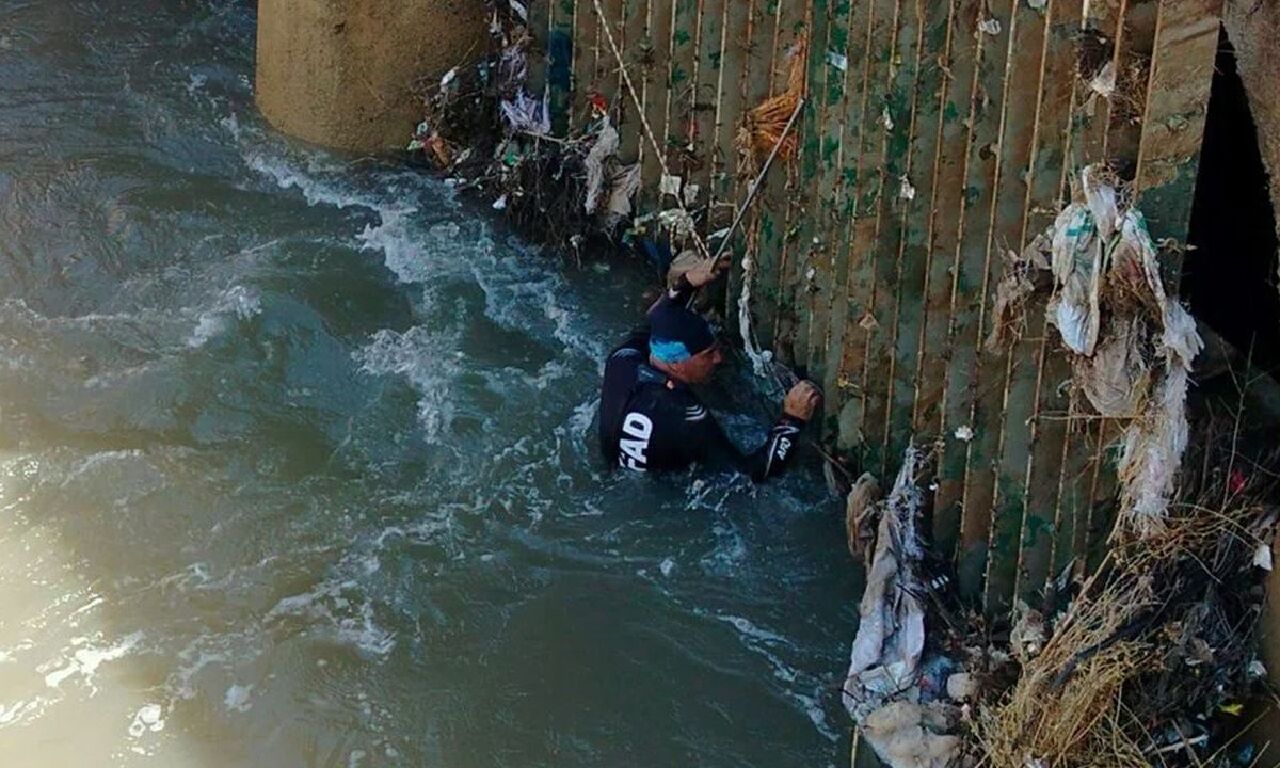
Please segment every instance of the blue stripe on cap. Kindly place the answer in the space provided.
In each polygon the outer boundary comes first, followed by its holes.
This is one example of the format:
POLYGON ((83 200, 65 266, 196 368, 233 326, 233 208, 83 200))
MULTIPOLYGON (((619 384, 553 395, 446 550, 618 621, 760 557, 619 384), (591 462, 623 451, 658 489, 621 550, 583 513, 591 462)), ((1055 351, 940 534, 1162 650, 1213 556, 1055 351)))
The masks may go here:
POLYGON ((683 342, 675 340, 655 338, 650 339, 650 351, 652 356, 663 363, 672 364, 683 362, 692 356, 683 342))
POLYGON ((715 344, 715 338, 706 320, 688 308, 677 303, 669 295, 662 298, 651 310, 649 314, 652 336, 661 341, 676 341, 682 343, 686 355, 696 355, 715 344))

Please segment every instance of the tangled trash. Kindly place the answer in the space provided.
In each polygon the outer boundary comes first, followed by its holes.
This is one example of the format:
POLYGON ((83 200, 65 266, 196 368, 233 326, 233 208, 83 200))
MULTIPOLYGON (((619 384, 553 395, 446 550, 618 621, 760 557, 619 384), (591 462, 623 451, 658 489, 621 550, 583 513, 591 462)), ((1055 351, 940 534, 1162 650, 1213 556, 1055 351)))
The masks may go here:
POLYGON ((945 582, 918 526, 928 512, 929 452, 910 446, 889 497, 876 500, 874 480, 866 475, 850 491, 847 522, 851 550, 864 557, 873 550, 842 700, 858 726, 859 736, 889 768, 939 768, 982 765, 999 768, 1115 768, 1252 765, 1256 745, 1237 736, 1246 725, 1243 702, 1265 690, 1265 668, 1257 657, 1256 641, 1270 551, 1280 510, 1280 453, 1264 439, 1260 449, 1245 452, 1232 421, 1211 415, 1201 419, 1162 527, 1149 535, 1112 535, 1104 560, 1085 581, 1070 564, 1036 607, 1021 604, 1003 631, 974 612, 960 621, 937 586, 945 582), (873 522, 878 526, 873 538, 865 530, 873 522))
MULTIPOLYGON (((711 255, 701 233, 717 226, 724 207, 705 204, 706 188, 692 180, 691 172, 705 163, 692 139, 678 148, 662 144, 647 120, 630 71, 635 65, 623 59, 608 24, 601 28, 626 88, 616 104, 598 92, 586 94, 583 114, 566 114, 567 127, 554 131, 550 88, 529 89, 534 40, 528 25, 532 3, 548 0, 488 0, 490 43, 485 60, 475 67, 456 67, 438 82, 419 83, 425 113, 408 148, 446 175, 457 190, 486 198, 527 238, 580 258, 589 241, 617 243, 644 238, 662 238, 673 250, 691 246, 705 258, 711 255), (656 191, 646 201, 650 211, 637 211, 636 199, 642 188, 641 165, 621 159, 624 130, 639 130, 662 171, 656 191), (622 128, 623 107, 636 106, 631 117, 639 126, 622 128)), ((737 139, 742 156, 738 171, 745 176, 761 167, 764 155, 794 158, 799 130, 792 130, 804 97, 806 38, 802 32, 790 50, 785 89, 745 113, 737 139)), ((732 228, 716 232, 723 238, 732 236, 732 228)), ((592 5, 598 15, 605 13, 598 1, 592 5)), ((752 360, 765 359, 768 352, 759 352, 752 360)))
POLYGON ((798 139, 795 133, 790 133, 787 128, 798 105, 805 95, 805 65, 807 58, 807 38, 802 36, 788 51, 786 88, 781 92, 770 97, 749 111, 735 141, 742 157, 744 172, 750 173, 759 168, 764 158, 778 147, 777 155, 785 160, 793 157, 797 152, 798 139))
POLYGON ((553 137, 549 85, 536 94, 528 88, 533 37, 528 29, 529 5, 517 0, 489 0, 490 51, 478 66, 452 69, 439 83, 421 84, 425 115, 408 147, 446 174, 455 189, 490 199, 495 210, 503 210, 516 230, 527 237, 578 257, 591 237, 611 237, 632 211, 632 201, 639 189, 639 167, 618 160, 619 133, 612 123, 607 103, 600 96, 594 99, 589 121, 562 137, 553 137))
POLYGON ((1155 246, 1142 215, 1128 200, 1117 179, 1104 165, 1092 165, 1081 171, 1076 200, 1059 213, 1049 231, 1033 239, 1022 254, 1011 257, 995 292, 993 329, 985 344, 990 351, 1008 343, 1029 298, 1042 289, 1037 278, 1048 269, 1052 274, 1052 294, 1046 309, 1046 320, 1058 330, 1064 349, 1071 357, 1073 382, 1099 416, 1128 419, 1118 473, 1122 487, 1122 518, 1125 528, 1146 537, 1160 532, 1187 440, 1186 398, 1192 362, 1203 346, 1194 318, 1164 288, 1155 246))
POLYGON ((1070 415, 1123 419, 1115 518, 1101 561, 1090 577, 1072 560, 1033 606, 1020 603, 1009 621, 991 623, 974 611, 958 623, 931 586, 930 553, 916 521, 928 516, 921 451, 909 447, 893 490, 884 502, 870 501, 874 479, 861 479, 849 496, 846 520, 850 551, 871 559, 843 699, 863 738, 890 768, 984 765, 999 768, 1248 766, 1256 753, 1249 740, 1238 741, 1245 701, 1264 688, 1265 669, 1256 655, 1256 638, 1280 503, 1280 453, 1268 435, 1247 456, 1240 446, 1239 413, 1231 424, 1211 412, 1195 416, 1195 441, 1187 394, 1192 363, 1203 345, 1195 320, 1164 287, 1155 243, 1126 189, 1105 166, 1090 166, 1080 173, 1073 202, 1019 254, 1008 254, 1004 277, 996 284, 987 350, 1000 351, 1021 333, 1034 296, 1044 299, 1045 323, 1055 328, 1071 365, 1071 382, 1093 413, 1070 415), (873 537, 868 526, 879 514, 879 528, 873 537))
MULTIPOLYGON (((1265 472, 1241 484, 1229 468, 1238 450, 1231 428, 1219 422, 1202 426, 1197 447, 1186 463, 1181 488, 1158 532, 1115 540, 1105 559, 1069 605, 1046 621, 1050 636, 1037 654, 1023 661, 1017 683, 1004 693, 989 695, 976 726, 979 751, 993 766, 1232 766, 1252 764, 1253 745, 1232 740, 1245 725, 1242 702, 1262 688, 1265 669, 1255 655, 1265 569, 1255 562, 1256 552, 1270 549, 1277 515, 1277 480, 1265 472)), ((1275 466, 1273 450, 1261 462, 1275 466)))
POLYGON ((873 480, 865 475, 850 492, 848 517, 852 550, 857 530, 866 525, 869 515, 878 517, 878 528, 860 607, 859 628, 851 650, 849 670, 843 688, 843 702, 860 729, 860 733, 882 759, 893 768, 943 768, 953 764, 960 754, 961 739, 953 733, 959 711, 935 685, 928 691, 919 683, 926 640, 926 584, 921 572, 925 551, 919 528, 927 497, 919 482, 928 460, 928 452, 913 446, 907 449, 901 468, 888 497, 872 504, 871 497, 878 489, 873 480))

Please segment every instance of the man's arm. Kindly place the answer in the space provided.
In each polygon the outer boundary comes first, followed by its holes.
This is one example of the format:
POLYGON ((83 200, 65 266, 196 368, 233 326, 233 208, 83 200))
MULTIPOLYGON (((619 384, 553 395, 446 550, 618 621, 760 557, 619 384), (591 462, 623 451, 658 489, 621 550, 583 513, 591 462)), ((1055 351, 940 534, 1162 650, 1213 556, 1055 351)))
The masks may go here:
POLYGON ((651 307, 650 311, 663 302, 688 306, 699 288, 709 284, 718 278, 730 262, 729 257, 723 257, 717 260, 700 258, 691 252, 685 252, 675 259, 670 268, 667 278, 667 287, 662 297, 651 307))
POLYGON ((782 417, 771 427, 763 444, 747 454, 739 450, 704 406, 692 398, 685 406, 685 423, 688 434, 684 443, 690 452, 690 460, 714 467, 735 469, 748 475, 757 483, 782 473, 789 464, 797 446, 800 429, 811 418, 820 400, 818 388, 810 382, 802 381, 791 389, 784 400, 782 417))
POLYGON ((721 427, 704 406, 698 405, 685 417, 690 429, 688 445, 694 454, 692 458, 699 463, 714 468, 736 470, 751 477, 756 482, 761 482, 782 473, 790 463, 803 421, 784 414, 770 429, 765 441, 753 451, 744 453, 728 438, 721 427))

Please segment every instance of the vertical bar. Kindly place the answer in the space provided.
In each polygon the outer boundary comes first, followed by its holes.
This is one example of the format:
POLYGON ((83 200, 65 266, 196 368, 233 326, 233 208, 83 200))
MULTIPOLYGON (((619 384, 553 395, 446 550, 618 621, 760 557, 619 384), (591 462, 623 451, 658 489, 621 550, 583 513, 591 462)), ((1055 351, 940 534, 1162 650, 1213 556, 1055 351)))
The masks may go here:
MULTIPOLYGON (((1111 101, 1086 88, 1078 102, 1076 126, 1080 134, 1080 140, 1074 143, 1075 172, 1091 163, 1107 160, 1107 138, 1112 117, 1111 101)), ((1128 0, 1109 0, 1105 2, 1090 2, 1085 9, 1086 14, 1083 19, 1083 27, 1096 42, 1091 44, 1110 48, 1111 56, 1096 63, 1097 69, 1080 73, 1082 78, 1096 74, 1109 61, 1113 67, 1118 67, 1120 62, 1120 41, 1122 37, 1123 23, 1128 0)))
MULTIPOLYGON (((1024 491, 1015 591, 1029 604, 1034 604, 1050 574, 1057 523, 1056 507, 1069 400, 1060 385, 1070 379, 1070 367, 1052 328, 1046 321, 1039 301, 1028 310, 1026 336, 1022 354, 1034 361, 1035 379, 1025 391, 1018 389, 1014 395, 1027 398, 1035 407, 1030 420, 1030 449, 1022 479, 1024 491)), ((1049 27, 1046 49, 1047 62, 1044 81, 1039 95, 1036 140, 1029 164, 1023 247, 1052 224, 1063 197, 1073 109, 1077 91, 1075 40, 1079 34, 1084 0, 1052 0, 1046 8, 1049 27)))
POLYGON ((811 17, 807 22, 806 99, 800 125, 799 156, 791 179, 798 188, 788 196, 786 235, 784 239, 782 259, 783 306, 779 315, 776 347, 781 355, 791 358, 796 365, 806 367, 808 375, 820 382, 825 364, 823 354, 815 352, 812 342, 813 333, 825 335, 831 283, 832 255, 818 235, 826 224, 821 202, 831 196, 831 155, 823 153, 825 140, 833 132, 840 135, 844 127, 842 121, 832 121, 829 90, 842 88, 842 72, 829 70, 828 57, 833 35, 841 32, 832 28, 832 0, 810 0, 803 4, 811 17))
POLYGON ((695 53, 690 100, 692 117, 689 129, 692 134, 690 145, 694 147, 695 156, 702 161, 703 167, 696 173, 690 170, 689 175, 701 186, 708 209, 706 235, 710 234, 731 221, 732 204, 724 209, 726 213, 722 219, 720 205, 723 201, 717 189, 715 179, 718 167, 722 161, 717 141, 716 118, 721 98, 721 62, 722 36, 726 3, 733 0, 698 0, 699 13, 694 44, 695 53))
POLYGON ((1106 156, 1108 160, 1118 160, 1117 167, 1129 180, 1133 178, 1141 135, 1142 106, 1145 102, 1158 9, 1163 0, 1142 2, 1127 0, 1117 40, 1117 93, 1112 99, 1107 129, 1106 156))
MULTIPOLYGON (((785 359, 793 359, 798 322, 811 320, 810 306, 796 303, 796 285, 805 279, 812 239, 802 240, 800 233, 807 224, 802 198, 819 180, 803 173, 807 150, 804 133, 813 116, 811 99, 806 99, 802 112, 792 129, 792 135, 796 137, 796 154, 780 165, 770 181, 770 194, 779 224, 778 259, 778 307, 774 327, 774 351, 785 359), (797 318, 798 306, 804 309, 797 318)), ((794 56, 802 77, 802 94, 811 95, 815 88, 810 79, 810 66, 814 53, 814 0, 786 0, 780 2, 776 13, 775 52, 776 69, 774 90, 780 93, 787 90, 792 61, 787 56, 794 56)))
POLYGON ((954 355, 948 370, 947 397, 950 424, 971 429, 975 437, 964 445, 964 461, 956 481, 956 456, 949 457, 951 466, 944 464, 943 474, 961 485, 961 527, 957 567, 960 590, 969 597, 979 595, 985 572, 993 509, 993 464, 998 446, 999 412, 991 414, 989 404, 995 368, 1002 379, 1005 367, 978 357, 984 329, 986 297, 990 289, 990 240, 993 206, 1000 181, 1000 151, 1005 103, 1004 79, 1008 57, 1012 0, 981 8, 973 28, 964 32, 978 35, 979 61, 969 118, 971 125, 963 212, 958 243, 960 266, 954 288, 952 313, 956 318, 952 344, 954 355), (983 22, 1000 34, 981 32, 977 26, 983 22))
POLYGON ((634 41, 627 56, 633 83, 638 90, 642 107, 629 123, 627 130, 623 132, 623 147, 630 138, 638 145, 637 158, 641 165, 641 182, 637 198, 640 210, 655 211, 674 205, 673 201, 662 199, 659 193, 660 169, 660 153, 666 149, 661 146, 655 148, 649 138, 650 134, 660 143, 663 139, 663 119, 666 89, 660 85, 665 80, 666 62, 670 55, 669 40, 661 36, 661 28, 668 25, 654 23, 668 17, 663 11, 672 0, 626 0, 636 6, 634 14, 627 18, 629 39, 634 41), (644 129, 646 122, 652 133, 644 129))
POLYGON ((533 39, 533 43, 528 65, 529 71, 527 85, 530 92, 536 96, 542 94, 547 81, 547 58, 545 54, 550 26, 550 2, 546 0, 537 0, 528 4, 528 30, 533 39))
POLYGON ((878 335, 868 361, 884 381, 883 396, 874 398, 868 420, 868 430, 880 443, 882 472, 887 476, 895 470, 903 446, 890 444, 890 427, 898 410, 894 397, 898 358, 896 351, 903 303, 911 312, 913 303, 908 289, 904 288, 902 269, 905 219, 913 201, 902 193, 904 179, 909 185, 913 143, 917 126, 916 119, 918 56, 922 24, 919 14, 919 0, 900 0, 898 6, 890 90, 887 103, 897 125, 890 134, 884 148, 882 172, 885 187, 881 196, 878 219, 881 223, 877 246, 878 256, 876 273, 877 287, 883 289, 881 307, 885 326, 883 334, 878 335))
POLYGON ((575 34, 574 17, 576 8, 574 0, 549 0, 546 52, 546 67, 549 92, 549 110, 551 114, 553 131, 564 136, 570 121, 571 100, 573 89, 574 43, 575 34))
MULTIPOLYGON (((732 201, 736 205, 740 198, 741 185, 738 172, 737 132, 749 103, 746 94, 751 42, 754 29, 754 6, 758 0, 725 0, 725 20, 722 43, 721 64, 721 99, 717 107, 718 167, 713 185, 719 198, 732 201)), ((733 267, 728 277, 728 303, 725 314, 737 321, 737 300, 742 290, 746 276, 742 268, 743 258, 735 258, 733 267)), ((735 243, 734 253, 740 256, 750 251, 754 241, 749 217, 744 220, 740 243, 735 243)), ((753 331, 757 324, 754 320, 752 326, 753 331)))
POLYGON ((844 374, 858 389, 851 419, 860 438, 862 467, 883 475, 888 462, 881 443, 883 422, 876 419, 876 412, 882 413, 887 384, 872 363, 872 350, 882 346, 892 316, 883 311, 883 288, 879 283, 879 263, 884 259, 879 241, 881 198, 892 193, 886 186, 883 163, 893 132, 905 131, 904 116, 893 117, 888 98, 897 43, 897 15, 899 7, 895 0, 870 0, 867 38, 868 42, 861 109, 859 190, 854 205, 850 236, 850 313, 846 320, 852 333, 841 364, 844 374))
POLYGON ((883 474, 885 462, 878 433, 872 435, 871 424, 877 400, 883 400, 885 390, 883 377, 871 378, 870 354, 878 340, 887 331, 879 316, 877 274, 880 199, 884 193, 883 155, 894 126, 887 102, 897 31, 897 3, 893 0, 867 0, 870 6, 864 61, 864 82, 861 106, 858 187, 850 233, 850 298, 846 323, 852 333, 841 361, 842 377, 856 387, 851 405, 846 405, 841 418, 851 423, 849 430, 860 443, 863 468, 883 474))
MULTIPOLYGON (((958 306, 962 268, 960 241, 967 200, 966 183, 973 154, 974 119, 977 108, 977 72, 981 51, 975 32, 982 9, 982 0, 952 0, 947 65, 951 74, 940 119, 940 143, 936 167, 931 222, 930 247, 934 252, 926 298, 927 316, 920 357, 921 385, 917 400, 916 426, 922 434, 939 434, 945 440, 939 460, 938 485, 934 502, 934 541, 936 549, 954 557, 960 539, 960 499, 962 495, 967 443, 955 438, 957 394, 952 391, 952 373, 958 324, 967 311, 967 304, 958 306)), ((956 371, 957 379, 971 375, 971 367, 956 371)))
MULTIPOLYGON (((1025 3, 1016 3, 1009 38, 1012 61, 1005 82, 1005 119, 999 142, 1000 164, 999 186, 993 206, 988 244, 989 286, 984 295, 982 339, 992 327, 993 288, 1003 272, 1008 250, 1021 248, 1025 229, 1031 156, 1039 128, 1040 97, 1046 80, 1048 38, 1045 16, 1025 3)), ((993 519, 990 533, 985 604, 990 613, 998 614, 1012 606, 1022 531, 1026 469, 1030 448, 1030 419, 1034 410, 1038 339, 1022 339, 1004 354, 1004 378, 994 380, 979 403, 986 416, 978 421, 998 431, 994 459, 993 519)))
MULTIPOLYGON (((604 0, 606 15, 605 23, 610 26, 621 55, 620 64, 610 51, 601 51, 606 61, 606 69, 612 64, 617 70, 617 89, 615 97, 610 106, 618 116, 617 125, 620 134, 619 157, 625 162, 643 162, 646 152, 640 121, 645 101, 645 78, 640 64, 644 56, 646 11, 648 0, 604 0), (638 109, 623 76, 622 67, 625 67, 642 108, 638 109)), ((637 205, 642 210, 648 210, 653 198, 652 187, 645 186, 654 182, 653 178, 645 178, 642 171, 641 189, 637 195, 637 205)))
MULTIPOLYGON (((773 349, 781 293, 780 256, 782 238, 785 233, 785 176, 786 162, 779 158, 771 172, 763 182, 751 211, 750 228, 754 243, 755 283, 752 289, 754 299, 755 335, 762 349, 773 349)), ((782 27, 780 17, 782 0, 764 0, 759 4, 750 47, 751 63, 746 81, 748 90, 745 111, 756 107, 771 95, 785 90, 787 64, 782 54, 785 49, 781 42, 782 27)))
POLYGON ((897 279, 899 292, 892 371, 892 405, 888 450, 891 456, 900 455, 915 432, 922 359, 921 338, 931 312, 938 310, 928 302, 933 254, 931 245, 943 108, 950 86, 948 60, 951 41, 953 2, 923 1, 917 4, 916 76, 912 99, 911 141, 904 173, 906 183, 915 192, 911 198, 897 200, 902 210, 899 226, 898 269, 897 279))
POLYGON ((668 166, 672 173, 680 174, 688 191, 698 186, 697 196, 690 196, 690 211, 704 202, 705 195, 697 178, 698 163, 687 149, 695 145, 696 129, 696 86, 695 75, 698 65, 697 37, 700 33, 701 0, 666 0, 671 4, 670 39, 671 52, 666 74, 666 99, 664 121, 664 146, 668 156, 668 166))
POLYGON ((831 326, 841 334, 832 333, 827 347, 830 373, 826 396, 837 398, 831 413, 835 416, 838 445, 842 450, 859 449, 866 466, 866 450, 861 426, 865 413, 865 395, 861 387, 862 353, 866 348, 866 327, 861 322, 870 304, 869 259, 868 248, 873 238, 874 221, 869 229, 864 222, 866 212, 874 207, 862 203, 867 191, 879 182, 873 169, 870 148, 879 127, 879 97, 872 94, 882 80, 877 76, 874 52, 879 48, 884 22, 877 24, 877 3, 855 2, 849 18, 848 78, 852 89, 844 104, 843 119, 850 127, 849 149, 843 153, 840 184, 844 192, 831 229, 836 259, 835 272, 842 288, 833 301, 832 314, 843 316, 831 326), (859 248, 860 241, 869 245, 859 248))
POLYGON ((821 366, 812 366, 826 393, 829 435, 838 430, 835 416, 844 405, 846 393, 840 385, 841 358, 845 340, 849 299, 849 222, 856 216, 858 150, 863 125, 861 64, 866 57, 865 18, 870 3, 838 0, 828 6, 830 14, 826 51, 815 51, 815 64, 825 69, 826 82, 822 93, 815 92, 814 97, 821 100, 825 113, 813 154, 821 156, 815 162, 825 182, 813 204, 814 233, 823 257, 827 260, 827 285, 815 300, 815 312, 823 312, 823 318, 816 318, 808 333, 810 361, 821 360, 821 366))

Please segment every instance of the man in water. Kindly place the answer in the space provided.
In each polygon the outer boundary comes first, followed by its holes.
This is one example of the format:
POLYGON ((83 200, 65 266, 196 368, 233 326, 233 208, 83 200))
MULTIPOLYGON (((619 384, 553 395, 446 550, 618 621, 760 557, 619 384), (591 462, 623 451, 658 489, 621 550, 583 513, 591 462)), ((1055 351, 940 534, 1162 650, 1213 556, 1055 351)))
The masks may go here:
POLYGON ((821 398, 816 385, 801 380, 786 394, 782 415, 772 427, 764 444, 749 454, 742 454, 726 435, 689 386, 706 383, 723 358, 708 322, 687 306, 694 291, 716 279, 725 263, 681 257, 672 268, 668 291, 648 310, 648 323, 635 331, 611 353, 606 363, 599 425, 602 448, 608 463, 639 471, 681 470, 693 463, 736 468, 759 482, 782 472, 793 454, 800 427, 811 418, 821 398))

